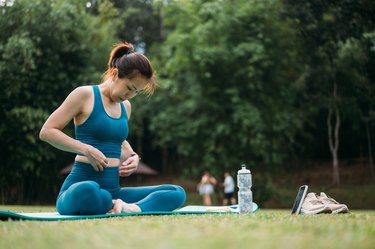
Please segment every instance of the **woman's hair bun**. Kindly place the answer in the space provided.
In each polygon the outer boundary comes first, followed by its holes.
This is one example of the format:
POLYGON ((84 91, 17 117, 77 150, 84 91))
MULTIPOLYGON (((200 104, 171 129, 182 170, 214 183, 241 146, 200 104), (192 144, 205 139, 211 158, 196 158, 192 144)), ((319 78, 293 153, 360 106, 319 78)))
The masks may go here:
POLYGON ((124 55, 128 53, 129 51, 134 50, 134 46, 130 43, 124 42, 116 45, 113 50, 113 59, 122 57, 124 55))
POLYGON ((111 53, 109 63, 112 67, 114 60, 120 58, 126 54, 130 51, 133 50, 134 52, 134 46, 130 43, 126 42, 123 42, 116 44, 111 53))

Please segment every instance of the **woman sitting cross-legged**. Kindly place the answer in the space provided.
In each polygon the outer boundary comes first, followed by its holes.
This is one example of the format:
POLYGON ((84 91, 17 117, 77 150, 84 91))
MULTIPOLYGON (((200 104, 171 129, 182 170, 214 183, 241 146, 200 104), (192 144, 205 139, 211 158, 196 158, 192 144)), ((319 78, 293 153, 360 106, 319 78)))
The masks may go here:
POLYGON ((65 215, 88 215, 126 212, 171 211, 182 206, 187 198, 183 187, 173 185, 165 185, 138 187, 119 187, 119 176, 128 176, 136 171, 140 159, 126 140, 128 133, 128 123, 131 113, 131 105, 129 100, 141 92, 152 94, 156 87, 153 68, 149 60, 143 55, 134 51, 132 44, 124 42, 116 45, 111 52, 107 70, 104 75, 103 81, 100 85, 78 87, 72 91, 61 105, 52 113, 43 126, 40 132, 40 139, 47 142, 58 149, 77 154, 73 168, 63 184, 56 202, 58 213, 65 215), (65 134, 63 130, 73 119, 75 127, 75 139, 65 134))

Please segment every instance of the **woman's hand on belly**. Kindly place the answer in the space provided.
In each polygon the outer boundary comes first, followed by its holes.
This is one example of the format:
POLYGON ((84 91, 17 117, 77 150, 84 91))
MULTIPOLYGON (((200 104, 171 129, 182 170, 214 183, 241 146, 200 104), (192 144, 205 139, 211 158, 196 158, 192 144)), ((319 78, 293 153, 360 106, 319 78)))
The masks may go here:
POLYGON ((119 167, 119 174, 121 177, 125 177, 130 175, 136 171, 138 167, 139 161, 139 156, 136 154, 123 161, 119 167))
POLYGON ((94 147, 89 145, 87 150, 86 151, 85 156, 88 160, 88 164, 89 162, 91 164, 95 171, 103 171, 106 166, 107 168, 108 162, 108 161, 104 154, 101 151, 94 147))
MULTIPOLYGON (((120 163, 120 159, 116 158, 106 158, 107 162, 107 165, 104 167, 118 167, 120 163)), ((94 167, 86 156, 78 155, 77 155, 75 159, 75 161, 81 162, 84 163, 91 164, 95 170, 95 168, 94 167)))

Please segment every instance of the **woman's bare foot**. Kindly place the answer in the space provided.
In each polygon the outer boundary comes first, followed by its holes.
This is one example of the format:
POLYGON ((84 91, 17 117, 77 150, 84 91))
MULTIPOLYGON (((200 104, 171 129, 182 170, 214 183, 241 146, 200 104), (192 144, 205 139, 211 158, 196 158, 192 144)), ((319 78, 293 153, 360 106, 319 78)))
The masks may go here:
POLYGON ((125 213, 132 212, 141 212, 141 210, 139 206, 135 204, 125 203, 124 201, 124 206, 123 204, 121 212, 125 213))
POLYGON ((140 207, 135 204, 127 203, 123 201, 120 199, 115 199, 117 200, 112 200, 114 205, 114 206, 111 210, 106 213, 111 214, 122 213, 137 212, 141 212, 141 211, 140 207))

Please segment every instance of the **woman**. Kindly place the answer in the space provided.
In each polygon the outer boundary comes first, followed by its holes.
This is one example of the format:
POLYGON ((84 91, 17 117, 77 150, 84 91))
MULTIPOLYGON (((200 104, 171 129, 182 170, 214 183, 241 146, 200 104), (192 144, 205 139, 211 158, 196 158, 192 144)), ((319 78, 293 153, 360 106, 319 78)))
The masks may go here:
POLYGON ((202 176, 201 180, 198 184, 197 189, 198 187, 199 194, 203 196, 203 204, 207 206, 213 205, 212 204, 211 195, 214 194, 214 187, 217 183, 216 179, 211 175, 209 171, 205 171, 202 176))
POLYGON ((107 70, 100 85, 78 87, 72 91, 63 103, 52 113, 43 126, 40 132, 40 139, 49 143, 59 149, 69 152, 76 153, 74 167, 62 186, 56 202, 57 210, 60 214, 68 215, 81 214, 96 214, 130 212, 163 211, 171 211, 183 205, 186 198, 185 191, 180 186, 166 185, 143 187, 119 188, 119 176, 128 176, 136 171, 140 159, 126 140, 128 133, 128 121, 131 111, 130 99, 143 91, 151 95, 156 87, 153 68, 150 62, 144 55, 134 52, 132 43, 118 43, 111 52, 107 70), (63 132, 64 127, 73 119, 75 126, 75 140, 63 132))

